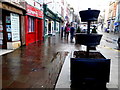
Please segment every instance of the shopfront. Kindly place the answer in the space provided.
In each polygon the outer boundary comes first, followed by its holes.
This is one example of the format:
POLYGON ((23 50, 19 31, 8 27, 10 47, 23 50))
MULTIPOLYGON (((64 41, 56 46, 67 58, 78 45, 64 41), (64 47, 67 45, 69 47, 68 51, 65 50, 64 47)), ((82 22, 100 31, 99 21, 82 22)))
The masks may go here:
POLYGON ((58 33, 60 30, 60 23, 62 22, 63 24, 63 20, 59 17, 58 16, 58 15, 53 12, 48 8, 47 9, 47 5, 45 3, 44 6, 44 37, 48 35, 55 35, 57 31, 58 33))
POLYGON ((21 45, 21 29, 23 26, 21 28, 21 17, 23 14, 23 13, 25 10, 19 8, 14 6, 14 5, 6 3, 1 3, 2 9, 1 7, 2 11, 1 10, 2 14, 2 16, 1 14, 2 19, 0 19, 0 48, 7 49, 15 49, 20 47, 21 45))
POLYGON ((25 18, 26 25, 25 23, 26 27, 25 25, 26 29, 25 27, 26 36, 25 34, 26 38, 26 45, 30 44, 31 43, 37 42, 38 41, 42 41, 43 39, 43 24, 44 26, 43 17, 43 11, 41 11, 29 5, 27 5, 27 12, 25 18))
POLYGON ((60 30, 60 23, 58 22, 56 22, 56 32, 59 32, 60 30))
POLYGON ((45 29, 44 33, 45 37, 47 35, 53 35, 53 34, 55 31, 55 15, 52 11, 48 9, 46 13, 48 14, 44 14, 45 19, 44 17, 45 21, 44 24, 45 22, 44 31, 45 29))

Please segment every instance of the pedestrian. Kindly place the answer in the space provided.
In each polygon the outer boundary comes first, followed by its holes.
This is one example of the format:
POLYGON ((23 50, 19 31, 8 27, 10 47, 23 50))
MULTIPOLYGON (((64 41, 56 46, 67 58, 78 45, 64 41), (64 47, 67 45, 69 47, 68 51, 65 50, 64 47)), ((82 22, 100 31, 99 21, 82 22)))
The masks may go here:
POLYGON ((64 32, 64 37, 66 37, 66 27, 65 25, 64 32))
POLYGON ((73 43, 74 43, 73 40, 74 35, 75 31, 74 25, 73 23, 70 29, 70 42, 73 43))
POLYGON ((63 38, 64 26, 62 24, 61 31, 61 40, 63 38))
POLYGON ((93 28, 91 33, 97 33, 96 28, 96 26, 93 27, 95 28, 93 28))
POLYGON ((115 26, 114 33, 114 34, 118 32, 118 26, 119 25, 115 26))
POLYGON ((67 22, 64 30, 64 36, 66 39, 66 33, 67 35, 66 31, 67 31, 68 24, 67 22))
POLYGON ((101 26, 101 32, 103 29, 103 23, 101 26))
POLYGON ((66 28, 66 36, 67 40, 68 40, 70 29, 70 24, 68 24, 68 26, 66 28))

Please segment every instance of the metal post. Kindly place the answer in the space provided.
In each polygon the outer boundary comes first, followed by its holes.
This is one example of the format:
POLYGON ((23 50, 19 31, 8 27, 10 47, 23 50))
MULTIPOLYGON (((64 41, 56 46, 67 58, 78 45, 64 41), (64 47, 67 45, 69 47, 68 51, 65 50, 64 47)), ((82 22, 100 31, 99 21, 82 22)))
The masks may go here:
POLYGON ((90 23, 92 22, 88 21, 87 33, 88 34, 90 34, 90 23))
MULTIPOLYGON (((87 34, 90 34, 90 25, 91 21, 88 21, 88 23, 87 34)), ((86 49, 87 53, 86 54, 87 58, 89 58, 89 47, 91 47, 87 45, 87 51, 86 49)))

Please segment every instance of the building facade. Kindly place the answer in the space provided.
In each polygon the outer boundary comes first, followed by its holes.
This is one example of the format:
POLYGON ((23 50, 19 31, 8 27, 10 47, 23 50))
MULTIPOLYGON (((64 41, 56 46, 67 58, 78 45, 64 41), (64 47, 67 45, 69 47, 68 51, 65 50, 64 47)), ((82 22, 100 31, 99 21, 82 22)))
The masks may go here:
POLYGON ((117 2, 118 1, 113 1, 115 2, 110 2, 109 7, 108 18, 107 22, 108 20, 108 29, 111 31, 109 32, 113 32, 115 29, 115 24, 114 26, 116 16, 117 2))
POLYGON ((74 9, 71 9, 70 5, 68 4, 66 0, 1 0, 4 2, 0 2, 0 41, 0 48, 9 49, 15 49, 20 47, 21 46, 30 44, 38 41, 42 41, 47 35, 55 35, 56 33, 60 33, 61 27, 61 25, 65 24, 68 22, 72 22, 74 17, 73 12, 74 14, 74 9))
POLYGON ((0 2, 0 9, 1 13, 0 20, 0 48, 9 49, 14 49, 18 48, 23 45, 28 45, 28 44, 43 40, 44 28, 43 29, 44 25, 43 4, 43 0, 23 0, 25 1, 17 0, 2 0, 4 1, 0 2))
POLYGON ((120 0, 117 0, 117 5, 116 16, 115 23, 114 26, 115 24, 116 33, 120 33, 120 0))
POLYGON ((22 27, 22 21, 24 24, 24 20, 23 15, 25 15, 25 11, 26 12, 24 3, 21 3, 20 0, 17 0, 15 3, 15 0, 7 1, 9 0, 3 0, 3 2, 0 2, 0 7, 1 11, 0 13, 2 13, 0 17, 0 48, 7 49, 14 49, 19 48, 22 44, 22 39, 21 35, 22 35, 21 33, 24 27, 23 25, 22 27))
POLYGON ((61 12, 60 14, 61 10, 61 7, 58 8, 58 6, 61 6, 61 4, 60 0, 55 0, 57 1, 53 0, 45 0, 44 3, 44 37, 46 37, 48 35, 54 35, 59 32, 60 32, 60 26, 63 21, 62 17, 61 16, 61 12))
POLYGON ((40 2, 36 0, 37 1, 31 0, 27 1, 26 2, 26 12, 27 10, 25 17, 25 23, 26 21, 25 26, 25 31, 26 45, 39 41, 42 41, 43 39, 43 31, 44 27, 43 29, 44 23, 44 21, 43 16, 44 18, 43 13, 43 8, 42 7, 43 3, 40 3, 40 2))

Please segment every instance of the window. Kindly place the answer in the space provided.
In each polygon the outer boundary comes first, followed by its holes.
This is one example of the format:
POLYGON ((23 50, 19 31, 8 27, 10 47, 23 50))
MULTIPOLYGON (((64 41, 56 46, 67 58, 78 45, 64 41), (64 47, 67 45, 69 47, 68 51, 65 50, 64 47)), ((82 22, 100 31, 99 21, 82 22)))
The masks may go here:
POLYGON ((30 17, 29 18, 28 24, 29 22, 28 28, 28 32, 34 32, 34 18, 30 17))

